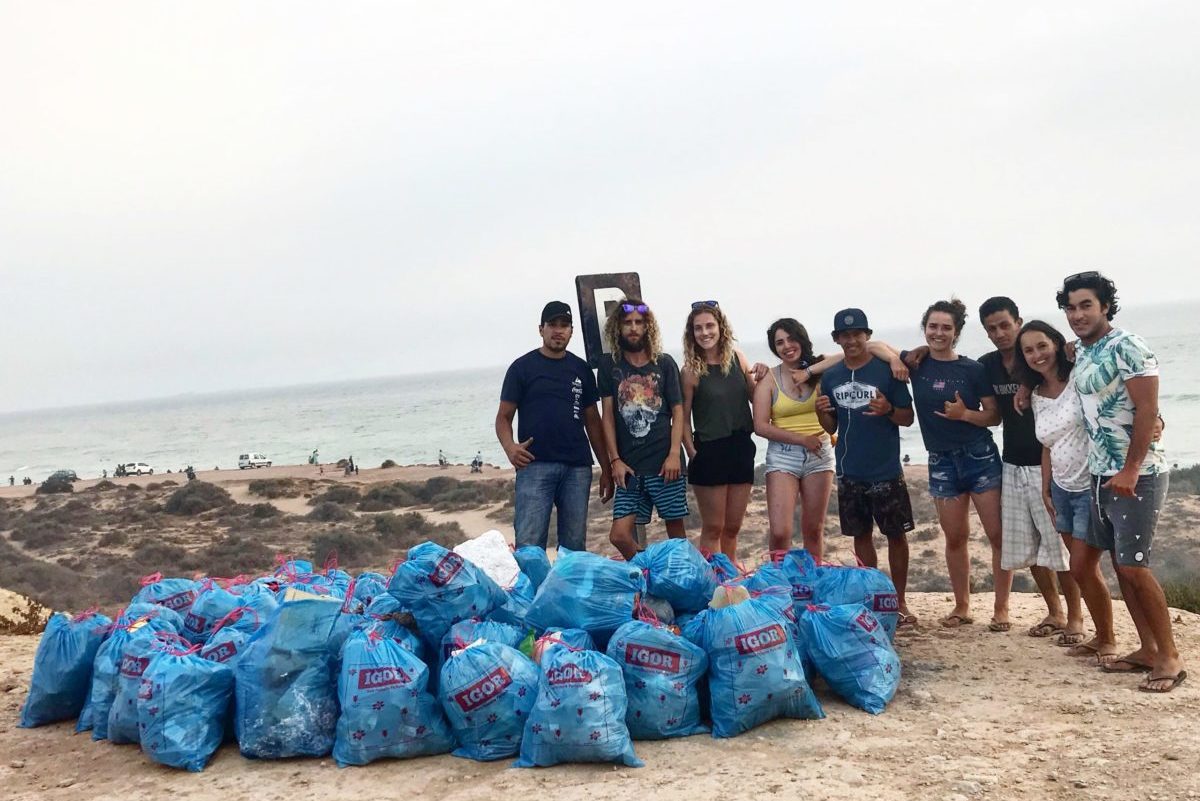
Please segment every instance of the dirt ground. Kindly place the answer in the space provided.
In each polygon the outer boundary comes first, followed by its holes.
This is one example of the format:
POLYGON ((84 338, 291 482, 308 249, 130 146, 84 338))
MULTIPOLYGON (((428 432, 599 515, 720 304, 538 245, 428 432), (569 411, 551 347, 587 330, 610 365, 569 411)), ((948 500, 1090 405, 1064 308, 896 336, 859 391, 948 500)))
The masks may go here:
MULTIPOLYGON (((287 796, 353 799, 388 797, 527 801, 530 797, 567 798, 583 792, 590 801, 622 801, 765 798, 838 799, 1134 799, 1170 801, 1200 798, 1200 615, 1176 612, 1176 634, 1195 675, 1172 694, 1150 695, 1136 691, 1137 676, 1103 674, 1083 659, 1073 659, 1047 640, 1026 637, 1024 628, 1040 620, 1040 597, 1015 595, 1012 618, 1021 626, 1006 634, 990 633, 979 623, 951 632, 925 626, 897 640, 905 671, 899 693, 888 710, 877 718, 851 708, 818 686, 828 718, 822 721, 775 721, 729 741, 706 736, 634 744, 644 769, 582 764, 528 770, 443 756, 338 769, 330 759, 257 762, 241 758, 234 744, 223 747, 203 774, 190 774, 154 765, 133 747, 94 742, 65 723, 26 731, 15 726, 31 672, 36 637, 0 637, 0 797, 7 799, 128 799, 132 796, 230 801, 287 796)), ((910 595, 911 607, 930 623, 951 606, 945 594, 910 595)), ((1132 627, 1118 602, 1118 625, 1123 644, 1133 645, 1132 627)), ((984 593, 973 597, 976 611, 984 620, 992 598, 984 593)))

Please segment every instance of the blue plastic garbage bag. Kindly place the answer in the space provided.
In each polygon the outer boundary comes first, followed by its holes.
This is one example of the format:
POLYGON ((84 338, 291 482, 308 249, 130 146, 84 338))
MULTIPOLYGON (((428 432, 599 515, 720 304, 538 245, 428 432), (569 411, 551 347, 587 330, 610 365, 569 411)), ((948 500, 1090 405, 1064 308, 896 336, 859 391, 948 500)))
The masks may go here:
POLYGON ((54 613, 47 622, 35 654, 30 687, 20 714, 19 727, 30 728, 78 717, 86 704, 91 687, 92 672, 96 654, 111 628, 112 620, 92 610, 72 617, 62 613, 54 613))
POLYGON ((294 593, 292 599, 284 601, 269 621, 256 631, 247 643, 235 668, 235 688, 236 700, 235 729, 242 755, 252 758, 282 758, 294 756, 323 756, 331 751, 338 714, 335 674, 337 655, 332 646, 333 630, 339 616, 341 603, 335 599, 294 593))
POLYGON ((714 737, 732 737, 778 717, 817 719, 825 716, 806 679, 799 651, 784 612, 791 604, 788 592, 778 589, 720 609, 707 609, 691 620, 683 635, 704 649, 709 659, 708 673, 711 703, 712 732, 714 737))
POLYGON ((633 559, 631 563, 647 571, 647 591, 650 595, 667 600, 678 613, 696 613, 707 606, 718 583, 713 569, 701 553, 686 538, 671 538, 650 545, 633 559))
POLYGON ((806 647, 818 671, 837 694, 853 706, 874 714, 880 714, 895 695, 901 678, 901 663, 882 625, 868 608, 860 604, 830 605, 811 605, 800 620, 806 647))
POLYGON ((524 627, 526 614, 536 594, 533 584, 525 574, 518 573, 517 578, 512 587, 504 589, 505 597, 504 603, 490 613, 489 619, 524 627))
POLYGON ((620 665, 623 672, 628 701, 626 719, 632 739, 662 739, 708 732, 708 728, 701 724, 701 709, 698 686, 707 671, 708 661, 706 654, 700 647, 674 633, 665 626, 634 620, 625 624, 614 633, 608 645, 606 654, 620 665))
POLYGON ((729 556, 721 552, 714 552, 705 554, 706 559, 713 571, 718 583, 724 583, 734 581, 742 576, 742 572, 729 556))
POLYGON ((191 607, 184 619, 182 635, 193 644, 204 644, 216 623, 242 604, 242 599, 209 578, 201 582, 201 586, 191 607))
POLYGON ((147 602, 132 602, 119 612, 115 622, 114 628, 128 626, 140 618, 149 616, 159 618, 159 624, 165 626, 162 630, 169 628, 177 633, 182 633, 184 618, 182 614, 165 606, 147 602))
POLYGON ((395 641, 378 635, 374 630, 352 632, 345 644, 337 685, 341 713, 337 721, 333 757, 339 766, 363 765, 381 758, 405 758, 449 752, 454 746, 453 736, 441 706, 428 689, 429 675, 426 664, 395 641))
POLYGON ((899 604, 896 589, 890 578, 880 570, 867 567, 836 566, 823 566, 818 569, 813 599, 815 603, 831 606, 850 604, 862 604, 872 611, 886 632, 889 639, 894 639, 899 620, 899 604))
POLYGON ((455 623, 443 638, 439 655, 439 666, 444 664, 453 650, 463 648, 478 639, 499 643, 516 648, 525 637, 525 632, 515 626, 495 621, 484 621, 476 619, 470 619, 455 623))
POLYGON ((815 586, 822 568, 818 567, 810 553, 804 549, 791 549, 782 555, 777 564, 778 568, 787 580, 790 588, 793 607, 799 617, 814 598, 815 586))
POLYGON ((362 606, 364 612, 375 598, 386 595, 387 578, 380 574, 371 572, 364 572, 354 580, 352 598, 362 606))
POLYGON ((144 675, 153 659, 161 653, 164 646, 173 642, 185 648, 191 647, 187 640, 174 632, 164 631, 153 632, 146 627, 133 634, 122 647, 120 665, 117 673, 116 690, 108 716, 107 737, 114 744, 140 744, 140 731, 137 706, 139 696, 144 690, 144 675))
POLYGON ((787 589, 790 595, 791 585, 787 577, 777 565, 767 563, 760 566, 752 572, 734 580, 730 584, 743 586, 752 592, 758 592, 767 591, 774 587, 787 589))
POLYGON ((142 750, 154 761, 164 765, 201 772, 224 739, 227 715, 233 697, 234 675, 230 664, 204 659, 196 649, 162 645, 143 674, 142 688, 137 700, 137 712, 142 750))
POLYGON ((286 578, 294 578, 295 576, 312 573, 314 567, 312 561, 292 559, 286 560, 279 558, 280 562, 275 572, 275 576, 286 578))
POLYGON ((252 583, 248 584, 238 584, 228 589, 237 597, 239 606, 253 609, 260 623, 266 621, 273 614, 279 603, 274 592, 268 587, 262 584, 252 583))
POLYGON ((404 611, 404 608, 398 600, 385 591, 384 593, 374 597, 365 610, 366 614, 376 617, 382 617, 404 611))
POLYGON ((516 755, 519 749, 526 719, 538 693, 539 670, 532 661, 513 647, 499 642, 489 641, 457 650, 447 659, 440 672, 441 703, 459 745, 453 755, 484 761, 494 760, 516 755))
POLYGON ((93 665, 91 687, 87 703, 76 730, 81 732, 91 727, 93 740, 108 739, 109 718, 117 690, 119 673, 122 663, 122 651, 132 637, 152 637, 156 632, 177 633, 176 623, 179 619, 178 614, 164 607, 151 604, 151 611, 125 624, 120 623, 128 614, 118 616, 118 623, 97 651, 93 665))
POLYGON ((457 621, 474 617, 483 618, 506 601, 505 593, 486 573, 460 555, 432 542, 427 541, 409 549, 406 561, 398 565, 388 585, 388 591, 416 619, 423 637, 432 648, 437 649, 450 626, 457 621))
POLYGON ((552 568, 546 550, 536 545, 526 545, 514 550, 514 556, 522 573, 529 578, 535 592, 541 585, 552 568))
POLYGON ((217 623, 199 652, 202 658, 226 664, 231 667, 235 665, 250 637, 266 622, 267 618, 259 616, 254 608, 247 606, 238 606, 217 623))
POLYGON ((618 762, 630 767, 641 767, 644 763, 635 755, 626 720, 627 696, 620 666, 606 655, 594 650, 575 651, 558 645, 545 652, 539 671, 539 687, 535 703, 529 713, 521 743, 520 755, 514 767, 548 766, 572 762, 618 762))
POLYGON ((187 614, 199 590, 199 583, 191 579, 181 578, 163 578, 160 572, 142 578, 142 588, 133 596, 131 603, 153 603, 175 611, 182 617, 187 614))
POLYGON ((560 549, 556 562, 538 591, 526 615, 526 623, 540 632, 554 627, 581 628, 591 633, 594 638, 605 641, 621 625, 633 618, 635 601, 645 590, 645 580, 640 568, 629 563, 612 560, 588 552, 560 549))
POLYGON ((532 656, 535 663, 541 664, 546 653, 552 648, 561 645, 571 650, 597 650, 596 645, 590 634, 582 629, 568 628, 563 629, 555 627, 547 630, 535 641, 532 656))
POLYGON ((411 629, 392 616, 384 619, 373 619, 367 626, 378 631, 380 635, 394 641, 411 652, 422 661, 428 663, 427 657, 430 652, 422 639, 411 629))

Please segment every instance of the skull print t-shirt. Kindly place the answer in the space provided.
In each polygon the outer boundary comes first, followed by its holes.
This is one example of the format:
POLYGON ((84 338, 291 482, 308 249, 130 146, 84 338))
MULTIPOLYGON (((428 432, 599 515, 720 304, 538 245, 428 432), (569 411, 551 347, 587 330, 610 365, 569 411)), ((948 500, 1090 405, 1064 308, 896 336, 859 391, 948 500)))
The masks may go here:
POLYGON ((619 457, 639 475, 653 475, 659 472, 670 450, 672 409, 682 403, 679 368, 673 358, 665 353, 642 367, 631 366, 626 360, 616 362, 609 353, 601 357, 598 369, 598 385, 600 397, 613 397, 619 457))

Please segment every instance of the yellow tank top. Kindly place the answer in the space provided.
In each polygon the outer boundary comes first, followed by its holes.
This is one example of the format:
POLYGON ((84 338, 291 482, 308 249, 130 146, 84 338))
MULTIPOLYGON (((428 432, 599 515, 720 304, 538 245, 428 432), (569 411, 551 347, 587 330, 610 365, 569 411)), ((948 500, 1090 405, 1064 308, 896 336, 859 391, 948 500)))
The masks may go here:
POLYGON ((771 413, 771 421, 773 425, 786 431, 806 435, 825 436, 826 433, 820 423, 815 407, 818 390, 814 389, 806 400, 798 400, 786 394, 781 387, 781 366, 772 370, 775 383, 771 413))

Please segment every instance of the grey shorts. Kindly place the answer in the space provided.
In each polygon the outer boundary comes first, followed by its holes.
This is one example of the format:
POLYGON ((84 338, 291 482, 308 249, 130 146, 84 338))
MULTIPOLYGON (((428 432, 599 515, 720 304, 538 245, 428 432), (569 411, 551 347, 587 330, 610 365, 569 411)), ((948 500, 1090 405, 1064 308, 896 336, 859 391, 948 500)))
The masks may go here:
POLYGON ((1169 474, 1139 476, 1133 497, 1120 496, 1102 485, 1110 477, 1092 476, 1092 494, 1091 525, 1087 544, 1097 549, 1114 552, 1118 565, 1129 567, 1149 567, 1152 544, 1160 513, 1164 505, 1169 482, 1169 474))
POLYGON ((767 448, 765 461, 766 473, 777 472, 785 472, 799 479, 815 473, 824 472, 835 472, 835 456, 833 447, 827 437, 823 441, 822 448, 815 454, 802 446, 770 441, 767 448))

